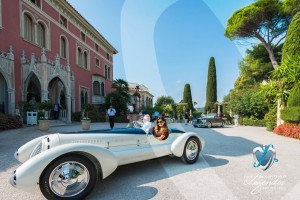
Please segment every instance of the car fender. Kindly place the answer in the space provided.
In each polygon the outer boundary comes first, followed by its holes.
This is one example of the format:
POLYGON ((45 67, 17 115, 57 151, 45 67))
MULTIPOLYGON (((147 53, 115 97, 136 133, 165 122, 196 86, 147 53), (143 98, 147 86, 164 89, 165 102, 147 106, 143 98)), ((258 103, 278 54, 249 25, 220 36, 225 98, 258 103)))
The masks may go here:
POLYGON ((32 140, 26 143, 19 148, 17 152, 15 152, 15 158, 22 163, 23 163, 29 159, 32 152, 36 145, 45 138, 48 136, 46 135, 39 137, 32 140), (19 153, 20 152, 22 153, 19 153))
POLYGON ((194 136, 194 137, 198 138, 200 143, 201 143, 200 146, 201 149, 199 150, 202 150, 204 146, 204 141, 198 134, 191 132, 187 132, 177 138, 172 144, 171 147, 171 151, 175 156, 180 157, 183 155, 184 149, 186 142, 189 138, 194 136))
POLYGON ((58 146, 43 152, 35 156, 23 164, 17 169, 15 173, 16 183, 15 187, 29 192, 34 192, 36 186, 39 181, 40 176, 46 167, 55 159, 65 154, 75 152, 84 152, 94 156, 99 162, 101 166, 102 172, 102 177, 104 178, 111 174, 117 168, 118 164, 117 160, 115 156, 112 152, 107 149, 98 146, 93 144, 83 144, 85 143, 80 144, 67 144, 62 146, 58 146))

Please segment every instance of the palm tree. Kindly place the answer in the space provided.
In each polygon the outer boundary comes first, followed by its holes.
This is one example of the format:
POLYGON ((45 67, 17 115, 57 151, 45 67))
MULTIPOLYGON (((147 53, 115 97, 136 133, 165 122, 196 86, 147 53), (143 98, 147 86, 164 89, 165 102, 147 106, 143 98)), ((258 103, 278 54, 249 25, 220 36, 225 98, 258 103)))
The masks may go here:
POLYGON ((128 82, 122 79, 117 79, 113 81, 112 88, 115 88, 117 92, 118 92, 124 96, 128 96, 129 98, 129 89, 128 82))

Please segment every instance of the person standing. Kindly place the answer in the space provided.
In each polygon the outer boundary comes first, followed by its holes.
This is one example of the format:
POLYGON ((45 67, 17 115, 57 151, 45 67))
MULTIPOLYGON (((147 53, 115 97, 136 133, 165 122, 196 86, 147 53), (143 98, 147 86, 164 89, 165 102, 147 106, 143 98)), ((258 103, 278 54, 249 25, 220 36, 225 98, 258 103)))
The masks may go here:
POLYGON ((235 126, 238 126, 238 119, 239 117, 236 113, 234 116, 234 122, 235 126))
POLYGON ((187 125, 189 118, 188 114, 189 113, 185 112, 185 125, 187 125))
POLYGON ((55 103, 53 108, 54 114, 54 119, 57 120, 58 120, 59 116, 60 105, 57 103, 55 103))
POLYGON ((111 104, 110 107, 107 111, 108 116, 109 118, 110 126, 111 130, 114 126, 114 122, 116 111, 111 104))

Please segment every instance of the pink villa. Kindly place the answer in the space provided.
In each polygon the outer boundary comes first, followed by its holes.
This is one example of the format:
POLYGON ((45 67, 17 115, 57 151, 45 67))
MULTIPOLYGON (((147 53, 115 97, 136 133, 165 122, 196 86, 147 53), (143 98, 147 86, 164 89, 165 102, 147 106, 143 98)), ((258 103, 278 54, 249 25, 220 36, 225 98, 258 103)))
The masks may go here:
POLYGON ((71 113, 81 111, 81 106, 86 103, 90 103, 96 105, 104 104, 106 94, 111 92, 111 87, 113 79, 113 55, 118 52, 99 32, 76 11, 66 0, 0 0, 0 112, 8 114, 15 114, 19 107, 19 102, 24 101, 28 102, 34 97, 37 102, 49 101, 53 104, 58 102, 62 107, 60 115, 60 119, 67 123, 71 123, 71 113))

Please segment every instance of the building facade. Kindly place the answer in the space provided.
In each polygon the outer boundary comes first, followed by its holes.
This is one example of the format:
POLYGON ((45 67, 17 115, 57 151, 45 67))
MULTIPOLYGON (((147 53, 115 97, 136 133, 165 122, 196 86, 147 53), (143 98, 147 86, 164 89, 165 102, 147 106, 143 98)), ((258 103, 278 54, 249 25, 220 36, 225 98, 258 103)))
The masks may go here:
POLYGON ((133 112, 141 111, 142 110, 146 107, 153 107, 153 97, 154 97, 149 91, 147 87, 142 84, 140 84, 128 82, 130 97, 131 95, 131 105, 128 106, 132 106, 133 110, 133 112))
POLYGON ((81 111, 81 106, 86 103, 96 104, 104 104, 106 94, 111 92, 111 87, 113 79, 113 55, 119 52, 90 24, 65 0, 0 0, 0 112, 10 114, 14 114, 19 107, 19 102, 23 101, 28 102, 34 97, 37 102, 49 101, 53 104, 58 103, 61 105, 64 112, 63 118, 67 123, 71 123, 71 113, 81 111))

